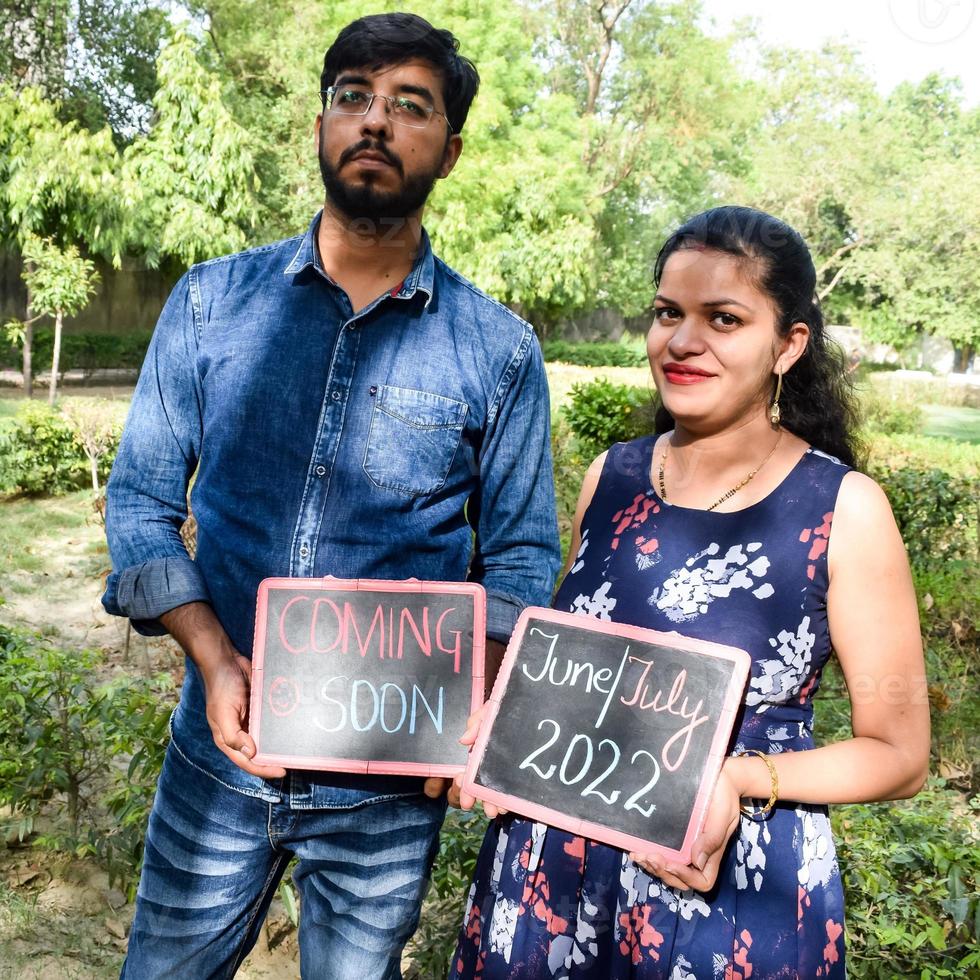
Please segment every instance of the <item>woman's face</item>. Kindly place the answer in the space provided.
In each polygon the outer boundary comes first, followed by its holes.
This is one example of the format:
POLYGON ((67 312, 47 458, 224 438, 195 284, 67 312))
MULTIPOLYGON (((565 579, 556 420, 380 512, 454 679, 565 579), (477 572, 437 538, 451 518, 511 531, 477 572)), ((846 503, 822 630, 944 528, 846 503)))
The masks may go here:
POLYGON ((665 264, 655 304, 655 317, 646 342, 653 377, 665 407, 678 422, 702 430, 717 430, 765 414, 770 399, 776 365, 786 371, 804 349, 809 330, 802 324, 794 325, 789 338, 778 338, 776 312, 769 297, 751 282, 749 261, 714 250, 681 249, 673 253, 665 264), (800 346, 799 327, 806 333, 800 346))

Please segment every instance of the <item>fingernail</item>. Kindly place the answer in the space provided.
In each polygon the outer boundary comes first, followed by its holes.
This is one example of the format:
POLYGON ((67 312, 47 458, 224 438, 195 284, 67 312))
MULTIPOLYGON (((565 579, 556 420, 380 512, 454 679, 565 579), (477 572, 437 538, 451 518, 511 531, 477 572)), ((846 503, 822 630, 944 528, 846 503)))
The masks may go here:
POLYGON ((251 748, 247 746, 243 746, 241 750, 242 754, 250 758, 252 754, 251 748))
POLYGON ((708 856, 705 852, 701 852, 696 858, 695 865, 699 871, 703 871, 706 864, 708 856))

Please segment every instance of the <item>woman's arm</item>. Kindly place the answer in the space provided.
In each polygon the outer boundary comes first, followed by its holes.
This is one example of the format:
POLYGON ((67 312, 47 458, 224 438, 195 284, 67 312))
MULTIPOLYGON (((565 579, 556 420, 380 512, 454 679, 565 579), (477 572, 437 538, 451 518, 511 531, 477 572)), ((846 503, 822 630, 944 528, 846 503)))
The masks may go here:
MULTIPOLYGON (((873 481, 859 473, 849 473, 843 481, 833 519, 828 552, 829 573, 828 608, 830 635, 847 684, 851 707, 853 738, 810 751, 771 755, 779 776, 779 798, 804 803, 851 803, 911 797, 922 787, 928 772, 930 725, 926 680, 916 600, 905 550, 885 495, 873 481)), ((770 791, 770 774, 760 758, 729 759, 725 764, 742 796, 767 799, 770 791)))
MULTIPOLYGON (((769 755, 778 776, 780 800, 816 804, 876 801, 912 796, 922 787, 928 772, 930 729, 926 679, 916 601, 905 550, 885 495, 873 481, 858 473, 849 473, 842 482, 833 519, 828 555, 829 570, 828 607, 830 635, 849 690, 853 738, 816 749, 769 755)), ((695 863, 683 869, 655 857, 640 862, 674 887, 706 889, 713 885, 724 847, 738 822, 738 804, 744 798, 768 800, 772 784, 767 765, 758 757, 726 759, 702 833, 694 845, 695 863)))

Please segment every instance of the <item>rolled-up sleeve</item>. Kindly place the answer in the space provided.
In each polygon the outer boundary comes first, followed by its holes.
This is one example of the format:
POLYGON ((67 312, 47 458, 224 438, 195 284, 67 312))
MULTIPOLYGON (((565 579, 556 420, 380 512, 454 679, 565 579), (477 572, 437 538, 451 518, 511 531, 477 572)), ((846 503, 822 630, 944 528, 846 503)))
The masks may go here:
POLYGON ((102 602, 109 613, 130 618, 138 631, 151 636, 165 632, 157 617, 171 608, 193 601, 209 601, 207 588, 179 533, 187 515, 187 489, 199 456, 202 434, 202 394, 196 364, 199 323, 192 300, 192 270, 177 283, 161 314, 142 368, 107 489, 106 531, 113 566, 102 602))
POLYGON ((550 441, 550 407, 547 379, 539 346, 530 329, 499 384, 480 458, 480 490, 470 502, 470 520, 477 534, 470 576, 487 589, 487 635, 506 643, 523 608, 530 605, 549 606, 560 563, 560 555, 550 441))

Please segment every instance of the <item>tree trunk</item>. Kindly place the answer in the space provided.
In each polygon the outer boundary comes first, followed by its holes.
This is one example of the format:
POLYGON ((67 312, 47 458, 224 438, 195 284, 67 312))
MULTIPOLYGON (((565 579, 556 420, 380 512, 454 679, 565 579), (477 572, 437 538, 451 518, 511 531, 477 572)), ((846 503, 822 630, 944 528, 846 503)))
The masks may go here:
MULTIPOLYGON (((33 398, 33 370, 32 365, 33 329, 32 318, 33 320, 32 295, 28 286, 25 319, 25 329, 23 345, 23 385, 26 398, 33 398)), ((33 263, 27 263, 28 270, 33 271, 33 263)))
POLYGON ((55 331, 52 362, 51 376, 49 390, 49 404, 53 406, 56 398, 60 355, 60 350, 62 333, 63 317, 61 310, 57 310, 55 318, 55 331))
POLYGON ((90 453, 89 458, 92 481, 92 489, 97 495, 100 489, 98 478, 98 468, 99 456, 90 453))

